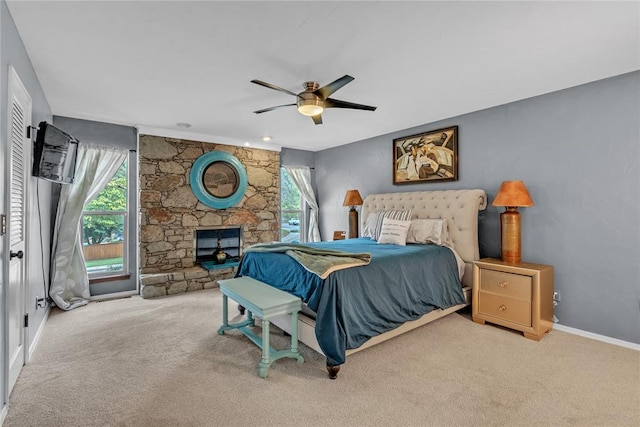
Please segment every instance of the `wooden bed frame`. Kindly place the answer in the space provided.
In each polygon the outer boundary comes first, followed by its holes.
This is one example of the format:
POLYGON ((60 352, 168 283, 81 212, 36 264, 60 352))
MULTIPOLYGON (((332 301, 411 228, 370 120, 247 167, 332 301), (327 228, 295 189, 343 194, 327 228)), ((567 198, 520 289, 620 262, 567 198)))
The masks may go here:
MULTIPOLYGON (((473 278, 472 269, 474 261, 479 259, 478 229, 478 212, 486 209, 487 201, 485 191, 478 189, 457 190, 406 192, 379 194, 372 194, 366 197, 362 206, 361 221, 363 225, 369 213, 385 209, 412 209, 412 218, 436 219, 447 218, 449 225, 449 233, 455 250, 465 262, 465 273, 462 279, 463 290, 466 302, 446 309, 436 309, 418 319, 407 322, 395 329, 371 338, 358 348, 347 350, 347 356, 397 336, 468 306, 471 302, 472 282, 473 278)), ((315 335, 315 319, 304 314, 304 309, 298 318, 298 340, 323 355, 315 335)), ((289 334, 292 330, 290 316, 281 316, 271 319, 272 323, 289 334)), ((330 378, 336 378, 340 366, 331 367, 327 366, 330 378)))

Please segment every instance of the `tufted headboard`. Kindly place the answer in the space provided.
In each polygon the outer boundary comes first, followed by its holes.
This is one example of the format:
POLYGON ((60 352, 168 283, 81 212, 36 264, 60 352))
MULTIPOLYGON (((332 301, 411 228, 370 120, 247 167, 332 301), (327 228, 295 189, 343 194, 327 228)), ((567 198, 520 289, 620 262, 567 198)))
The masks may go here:
POLYGON ((449 233, 455 250, 466 263, 465 273, 463 277, 463 284, 470 287, 472 278, 472 261, 479 259, 478 226, 478 212, 486 208, 487 200, 484 190, 478 189, 429 191, 371 194, 366 197, 363 204, 360 219, 363 227, 369 213, 384 209, 412 209, 412 218, 421 218, 430 219, 447 218, 449 225, 449 233))

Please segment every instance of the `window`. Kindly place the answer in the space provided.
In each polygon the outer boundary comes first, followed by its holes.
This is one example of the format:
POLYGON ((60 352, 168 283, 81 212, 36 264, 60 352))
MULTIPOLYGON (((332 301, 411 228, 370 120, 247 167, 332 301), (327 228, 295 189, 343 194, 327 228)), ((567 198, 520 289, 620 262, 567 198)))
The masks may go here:
POLYGON ((83 252, 88 273, 90 279, 94 279, 112 276, 119 276, 128 274, 127 249, 128 242, 127 211, 128 190, 127 171, 127 161, 125 161, 105 188, 92 200, 85 207, 82 218, 82 232, 83 252))
POLYGON ((281 199, 281 242, 298 243, 306 241, 306 234, 304 231, 306 226, 305 215, 305 203, 297 187, 284 168, 281 168, 281 199))

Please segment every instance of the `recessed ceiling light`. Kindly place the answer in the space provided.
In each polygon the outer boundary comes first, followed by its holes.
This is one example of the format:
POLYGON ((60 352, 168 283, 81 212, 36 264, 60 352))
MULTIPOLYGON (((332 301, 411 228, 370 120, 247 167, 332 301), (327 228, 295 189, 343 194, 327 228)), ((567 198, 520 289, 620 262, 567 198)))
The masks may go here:
POLYGON ((263 142, 267 142, 271 141, 272 138, 269 136, 265 136, 262 138, 263 142))
POLYGON ((190 128, 192 125, 190 123, 184 122, 180 122, 176 123, 176 126, 183 128, 190 128))
POLYGON ((251 145, 250 142, 246 142, 245 140, 244 145, 246 146, 250 146, 251 145))

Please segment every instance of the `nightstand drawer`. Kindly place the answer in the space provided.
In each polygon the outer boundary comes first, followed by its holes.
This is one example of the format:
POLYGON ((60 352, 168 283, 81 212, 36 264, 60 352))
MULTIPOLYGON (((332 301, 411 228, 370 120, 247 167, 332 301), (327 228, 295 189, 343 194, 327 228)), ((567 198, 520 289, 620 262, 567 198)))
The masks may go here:
POLYGON ((516 274, 487 269, 480 270, 480 290, 487 291, 511 297, 524 299, 530 301, 532 297, 532 280, 531 276, 527 276, 516 274))
POLYGON ((479 313, 491 316, 516 323, 526 326, 531 326, 531 306, 530 302, 519 300, 481 292, 481 297, 478 301, 479 305, 478 309, 479 313))

